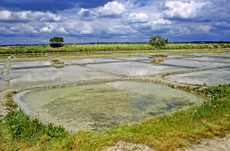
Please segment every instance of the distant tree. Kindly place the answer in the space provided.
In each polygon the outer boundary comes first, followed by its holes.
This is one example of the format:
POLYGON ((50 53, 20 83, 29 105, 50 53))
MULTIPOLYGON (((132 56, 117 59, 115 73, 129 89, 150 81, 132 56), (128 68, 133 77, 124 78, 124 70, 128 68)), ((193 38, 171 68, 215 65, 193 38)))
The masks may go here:
POLYGON ((159 35, 154 36, 150 37, 149 44, 156 47, 165 46, 166 44, 167 42, 168 44, 168 39, 165 40, 164 38, 159 35))
POLYGON ((55 36, 57 37, 50 38, 49 42, 50 40, 50 46, 53 47, 62 47, 63 45, 64 39, 65 38, 61 37, 55 36))
POLYGON ((209 44, 211 42, 207 41, 206 40, 205 44, 209 44))
POLYGON ((219 41, 218 44, 223 44, 225 42, 223 41, 219 41))

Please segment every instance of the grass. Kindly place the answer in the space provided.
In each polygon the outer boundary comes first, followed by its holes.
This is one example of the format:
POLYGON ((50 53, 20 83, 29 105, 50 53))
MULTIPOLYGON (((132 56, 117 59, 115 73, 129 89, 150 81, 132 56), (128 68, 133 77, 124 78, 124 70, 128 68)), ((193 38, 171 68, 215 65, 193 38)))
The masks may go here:
MULTIPOLYGON (((148 44, 100 44, 96 45, 76 44, 72 44, 68 45, 64 45, 63 47, 53 48, 48 45, 30 46, 11 46, 3 47, 5 46, 0 47, 0 54, 8 54, 27 53, 36 53, 65 52, 81 52, 100 51, 109 51, 128 50, 156 50, 156 49, 155 47, 148 44)), ((230 44, 186 44, 181 43, 177 44, 168 44, 164 47, 157 48, 158 49, 166 50, 179 49, 207 49, 226 48, 230 48, 230 44)))
MULTIPOLYGON (((162 151, 169 150, 173 150, 178 147, 186 146, 188 142, 199 143, 200 138, 211 138, 214 136, 224 137, 230 129, 230 84, 225 84, 223 85, 208 87, 205 89, 201 89, 202 93, 212 94, 212 101, 203 103, 204 105, 192 107, 186 110, 177 111, 171 115, 162 115, 150 118, 145 121, 135 124, 109 128, 108 130, 101 132, 85 132, 81 131, 74 134, 69 134, 61 126, 54 126, 51 124, 45 125, 41 123, 36 119, 31 119, 20 110, 15 110, 15 106, 10 104, 14 102, 8 102, 8 107, 10 112, 4 119, 0 121, 0 150, 80 150, 88 151, 95 150, 101 150, 104 146, 113 145, 118 141, 122 140, 122 141, 145 144, 162 151)), ((8 98, 11 99, 12 95, 8 95, 8 98)), ((196 89, 200 89, 199 85, 196 89)))

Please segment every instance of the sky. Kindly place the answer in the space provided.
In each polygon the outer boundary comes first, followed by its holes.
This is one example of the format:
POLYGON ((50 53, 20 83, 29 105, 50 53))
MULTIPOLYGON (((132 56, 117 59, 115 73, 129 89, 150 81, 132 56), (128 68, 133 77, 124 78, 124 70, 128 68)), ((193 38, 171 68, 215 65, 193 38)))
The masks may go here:
POLYGON ((49 39, 55 36, 60 36, 64 38, 64 43, 74 43, 105 42, 148 42, 150 36, 160 35, 171 42, 207 41, 230 41, 230 5, 229 0, 177 0, 173 1, 167 0, 116 0, 112 1, 108 0, 0 0, 0 45, 17 44, 49 44, 49 39))

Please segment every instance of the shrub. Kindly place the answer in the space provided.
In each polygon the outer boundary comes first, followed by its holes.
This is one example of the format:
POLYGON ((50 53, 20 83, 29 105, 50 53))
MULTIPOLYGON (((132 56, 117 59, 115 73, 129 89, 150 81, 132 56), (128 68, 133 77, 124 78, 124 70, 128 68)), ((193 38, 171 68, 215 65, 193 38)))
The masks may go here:
POLYGON ((164 38, 159 35, 155 36, 150 37, 149 44, 158 48, 161 47, 161 48, 165 46, 166 44, 167 42, 168 44, 168 39, 165 40, 164 38))

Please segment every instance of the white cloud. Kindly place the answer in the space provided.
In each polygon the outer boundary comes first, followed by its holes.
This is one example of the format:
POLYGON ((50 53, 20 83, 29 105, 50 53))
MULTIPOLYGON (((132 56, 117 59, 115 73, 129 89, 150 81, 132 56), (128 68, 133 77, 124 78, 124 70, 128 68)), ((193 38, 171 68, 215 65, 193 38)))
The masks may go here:
POLYGON ((94 31, 94 29, 89 22, 84 21, 78 22, 80 21, 74 21, 74 20, 70 22, 69 21, 66 25, 65 23, 65 28, 68 29, 69 34, 77 35, 84 34, 92 34, 94 31))
POLYGON ((84 27, 81 31, 80 34, 92 34, 93 33, 93 29, 88 23, 84 23, 84 27))
POLYGON ((40 32, 51 32, 51 29, 48 27, 44 27, 40 29, 40 32))
POLYGON ((133 13, 129 15, 128 21, 130 22, 137 23, 141 23, 148 22, 150 18, 144 13, 133 13))
POLYGON ((117 17, 121 15, 126 10, 124 5, 123 4, 116 1, 112 1, 114 2, 108 2, 108 3, 103 6, 105 7, 99 7, 98 14, 99 16, 104 17, 117 17))
POLYGON ((38 33, 38 31, 34 29, 34 27, 27 24, 18 24, 15 26, 10 27, 9 31, 11 31, 11 33, 15 33, 28 34, 34 34, 38 33))
POLYGON ((204 15, 200 13, 204 10, 202 9, 205 5, 206 8, 211 6, 212 4, 212 3, 208 1, 204 2, 198 2, 192 1, 188 2, 174 1, 167 1, 164 5, 164 9, 167 9, 164 11, 164 15, 168 18, 179 18, 186 19, 193 18, 204 15))
POLYGON ((38 12, 25 11, 17 12, 13 12, 6 10, 2 10, 4 11, 0 11, 0 21, 9 21, 18 22, 22 21, 20 22, 31 21, 40 21, 45 22, 60 21, 61 19, 61 17, 56 15, 49 12, 42 12, 36 11, 38 12))
POLYGON ((47 33, 51 33, 58 29, 58 25, 55 23, 47 23, 47 26, 41 28, 40 31, 41 32, 47 33))
POLYGON ((83 17, 89 17, 90 15, 90 11, 87 9, 81 8, 81 9, 77 14, 78 16, 83 17))
POLYGON ((182 27, 178 30, 173 30, 171 29, 167 34, 167 35, 180 36, 185 35, 189 35, 190 34, 190 30, 189 29, 185 27, 182 27))
POLYGON ((113 34, 126 34, 137 33, 137 31, 132 29, 129 25, 116 25, 116 26, 108 28, 108 33, 113 34))
POLYGON ((209 25, 195 25, 197 26, 192 26, 200 33, 209 33, 209 32, 211 28, 209 25))
POLYGON ((7 29, 4 27, 0 27, 0 31, 5 31, 7 29))
POLYGON ((190 30, 188 28, 184 27, 183 27, 179 30, 178 34, 181 35, 186 35, 190 34, 190 30))
POLYGON ((0 20, 9 20, 11 17, 11 12, 6 10, 2 10, 4 11, 0 11, 0 20))
POLYGON ((57 31, 64 34, 68 34, 68 33, 65 29, 64 27, 61 27, 57 29, 57 31))

